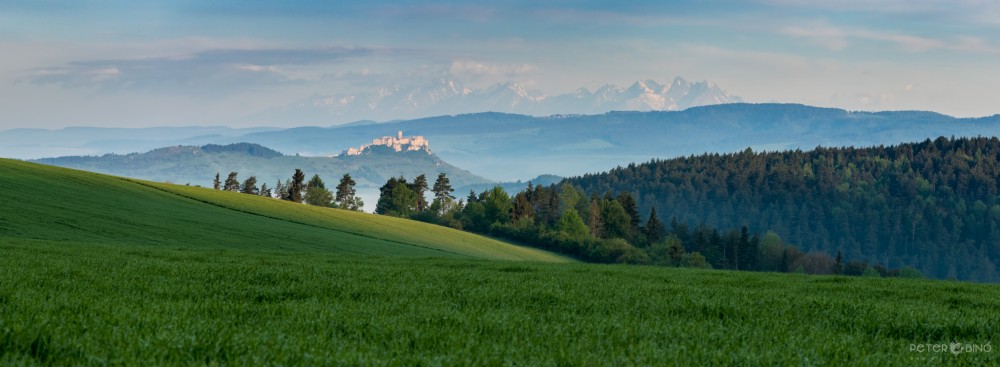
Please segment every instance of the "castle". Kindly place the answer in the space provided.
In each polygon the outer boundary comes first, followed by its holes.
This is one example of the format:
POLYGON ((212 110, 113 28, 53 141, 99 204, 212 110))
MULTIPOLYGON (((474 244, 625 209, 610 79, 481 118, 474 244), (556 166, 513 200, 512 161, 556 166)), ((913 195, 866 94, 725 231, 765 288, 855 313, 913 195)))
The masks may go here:
POLYGON ((397 136, 386 136, 372 140, 372 144, 364 145, 358 148, 350 148, 340 154, 342 155, 353 156, 360 155, 373 146, 386 146, 392 149, 396 152, 411 151, 418 151, 423 150, 430 154, 429 143, 423 136, 418 136, 404 137, 402 131, 398 131, 397 136))

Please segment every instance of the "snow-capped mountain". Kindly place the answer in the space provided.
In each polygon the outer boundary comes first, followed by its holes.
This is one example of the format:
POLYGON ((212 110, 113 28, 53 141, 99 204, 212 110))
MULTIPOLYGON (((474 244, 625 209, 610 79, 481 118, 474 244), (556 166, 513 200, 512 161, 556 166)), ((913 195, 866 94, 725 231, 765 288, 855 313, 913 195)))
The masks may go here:
POLYGON ((586 88, 580 88, 570 94, 546 95, 538 91, 527 89, 513 80, 480 89, 471 89, 454 80, 442 79, 420 86, 400 86, 384 87, 368 93, 333 95, 314 95, 280 109, 272 110, 256 116, 254 120, 324 125, 360 120, 389 120, 492 111, 535 115, 570 114, 596 114, 611 111, 666 111, 681 110, 697 106, 743 102, 741 98, 728 93, 713 82, 705 81, 692 83, 677 76, 669 85, 662 85, 653 80, 640 80, 625 88, 611 84, 605 85, 592 92, 586 88))

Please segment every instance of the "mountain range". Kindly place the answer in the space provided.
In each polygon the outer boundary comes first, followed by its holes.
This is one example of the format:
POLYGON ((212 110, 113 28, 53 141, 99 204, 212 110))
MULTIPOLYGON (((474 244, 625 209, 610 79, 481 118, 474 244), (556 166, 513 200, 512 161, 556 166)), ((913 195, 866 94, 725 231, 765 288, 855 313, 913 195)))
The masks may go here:
POLYGON ((528 89, 514 81, 496 84, 482 89, 472 89, 455 80, 440 79, 426 85, 385 87, 366 93, 323 95, 314 95, 281 108, 266 111, 251 117, 252 121, 269 124, 279 123, 322 124, 360 120, 388 120, 481 112, 486 111, 544 116, 558 114, 593 114, 619 110, 642 111, 672 111, 707 105, 743 102, 740 97, 731 95, 711 81, 692 82, 678 77, 668 84, 661 84, 653 80, 640 80, 627 87, 608 84, 593 91, 581 87, 571 94, 546 95, 538 91, 528 89))
POLYGON ((238 136, 229 132, 206 135, 204 128, 192 128, 186 138, 181 128, 168 128, 171 133, 156 135, 162 128, 128 129, 73 128, 76 139, 66 130, 23 129, 0 132, 0 156, 27 159, 17 153, 27 150, 75 151, 74 155, 122 154, 171 146, 201 146, 208 144, 255 143, 289 154, 305 156, 329 156, 369 142, 375 137, 396 135, 401 130, 407 135, 422 135, 432 142, 435 156, 448 163, 495 181, 527 180, 542 174, 553 174, 566 177, 607 170, 619 165, 694 154, 736 152, 750 147, 755 151, 810 149, 820 146, 876 146, 920 141, 941 136, 971 137, 996 135, 1000 128, 1000 115, 978 118, 956 118, 931 112, 912 111, 862 112, 788 104, 726 104, 690 108, 682 111, 616 112, 593 115, 566 115, 541 117, 513 114, 481 113, 345 126, 252 130, 238 136), (144 134, 148 140, 136 140, 135 136, 144 134))

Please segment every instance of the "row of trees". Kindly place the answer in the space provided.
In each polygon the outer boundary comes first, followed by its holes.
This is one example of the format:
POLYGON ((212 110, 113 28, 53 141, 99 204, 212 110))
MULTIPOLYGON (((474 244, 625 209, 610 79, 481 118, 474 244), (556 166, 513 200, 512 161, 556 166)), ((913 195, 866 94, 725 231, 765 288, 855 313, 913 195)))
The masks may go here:
POLYGON ((361 211, 364 205, 363 200, 356 195, 355 187, 356 183, 350 175, 345 172, 333 193, 329 190, 320 176, 316 174, 306 183, 305 178, 305 173, 299 169, 295 169, 292 177, 283 182, 279 179, 272 190, 264 182, 257 188, 257 180, 256 176, 251 176, 241 183, 238 179, 238 172, 230 172, 224 182, 220 180, 220 174, 216 173, 213 183, 214 190, 223 190, 267 197, 319 206, 361 211))
POLYGON ((703 224, 692 229, 675 219, 668 225, 664 224, 653 207, 643 219, 632 193, 588 195, 582 190, 567 183, 557 186, 534 186, 529 183, 527 189, 512 196, 499 186, 477 194, 473 190, 467 197, 456 202, 446 176, 442 172, 433 186, 433 200, 428 206, 423 196, 428 189, 426 177, 422 175, 410 182, 404 177, 390 178, 382 188, 376 213, 414 219, 478 233, 491 235, 573 256, 590 262, 647 264, 721 269, 859 275, 867 270, 874 271, 883 276, 919 276, 911 267, 904 271, 868 266, 866 262, 861 272, 852 271, 862 263, 852 262, 848 268, 839 253, 836 259, 823 252, 804 253, 794 246, 785 244, 777 234, 768 231, 764 237, 751 233, 747 227, 721 232, 703 224))

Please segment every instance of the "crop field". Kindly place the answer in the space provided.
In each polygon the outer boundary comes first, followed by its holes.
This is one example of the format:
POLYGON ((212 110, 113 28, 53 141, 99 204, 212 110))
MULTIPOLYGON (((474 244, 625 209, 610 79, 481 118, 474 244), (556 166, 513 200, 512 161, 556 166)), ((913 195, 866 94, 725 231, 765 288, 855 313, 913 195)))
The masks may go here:
POLYGON ((345 254, 272 252, 224 249, 198 250, 80 244, 75 247, 33 239, 0 243, 0 364, 129 365, 387 364, 394 365, 695 365, 718 364, 761 365, 997 365, 998 352, 984 350, 1000 326, 1000 292, 995 286, 937 281, 751 273, 644 267, 375 256, 345 254), (955 354, 928 346, 959 342, 969 351, 955 354), (930 349, 917 352, 917 343, 930 349))

